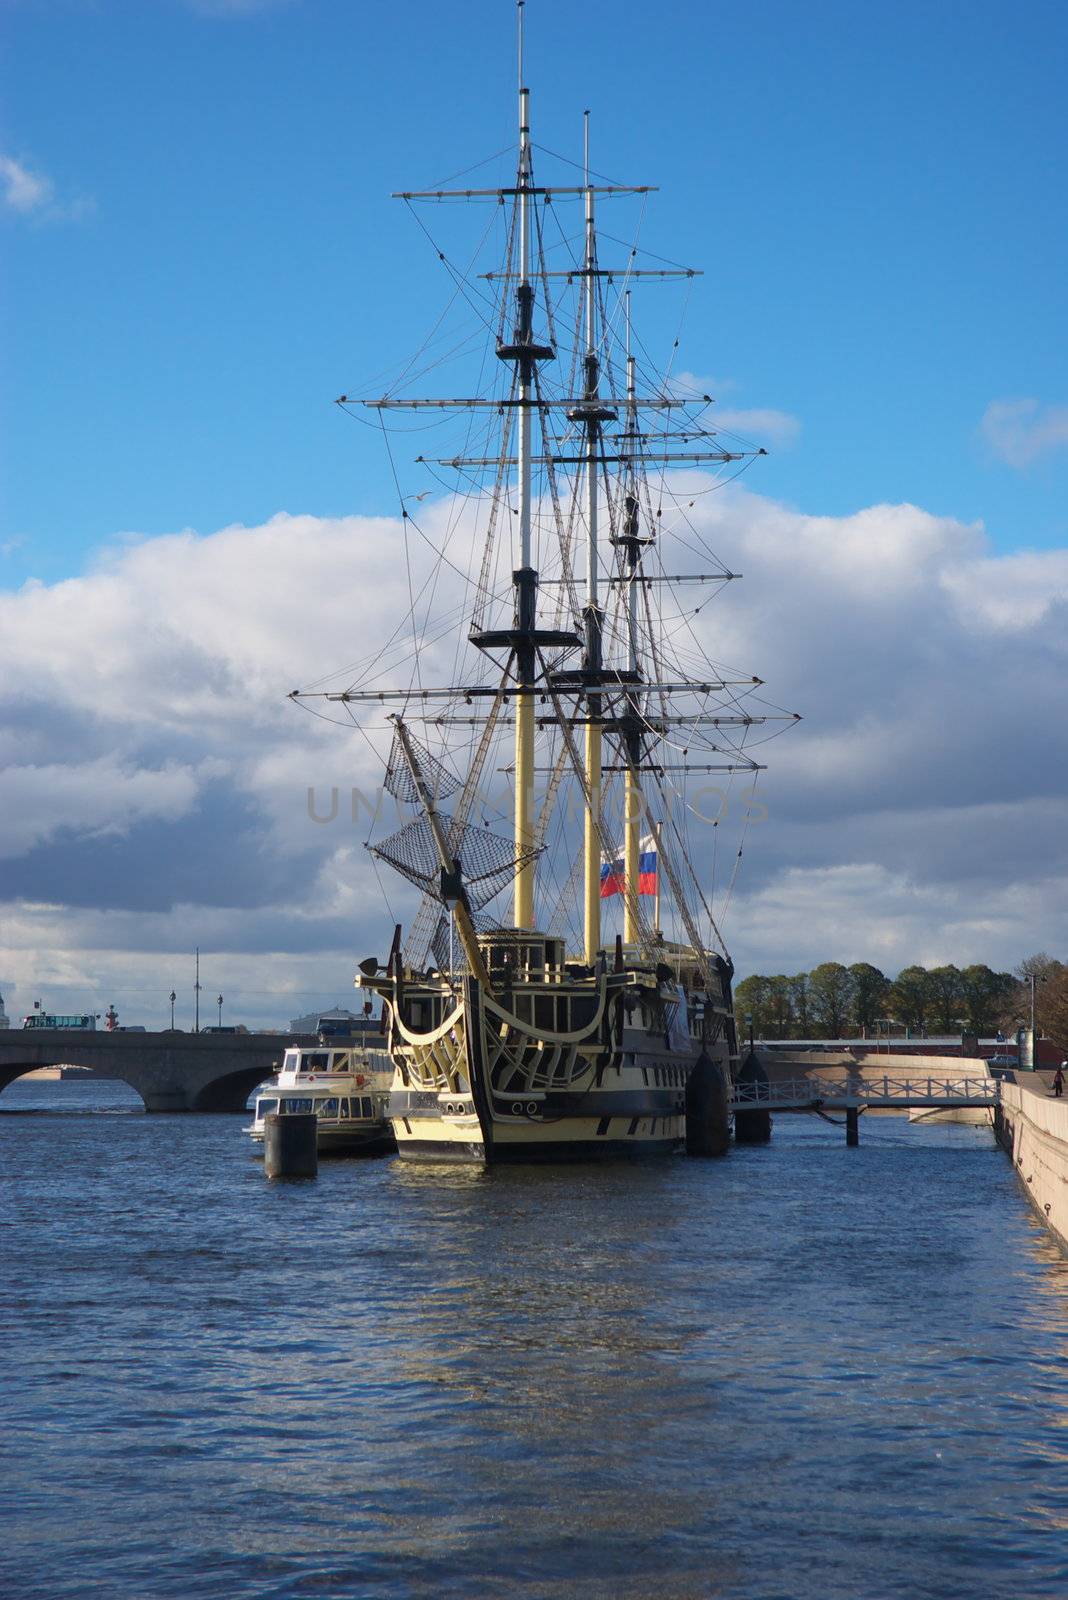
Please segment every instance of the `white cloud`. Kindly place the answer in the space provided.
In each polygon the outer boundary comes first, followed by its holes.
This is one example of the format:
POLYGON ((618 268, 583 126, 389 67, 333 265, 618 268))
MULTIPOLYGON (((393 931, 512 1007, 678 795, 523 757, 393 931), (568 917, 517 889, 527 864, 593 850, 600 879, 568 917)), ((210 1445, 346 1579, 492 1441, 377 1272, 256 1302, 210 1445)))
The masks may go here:
POLYGON ((126 832, 136 822, 151 816, 173 821, 188 812, 197 794, 197 779, 191 771, 172 765, 153 770, 124 768, 108 758, 77 764, 7 765, 0 773, 0 811, 6 819, 0 838, 0 858, 21 856, 65 828, 83 835, 126 832))
POLYGON ((785 412, 771 408, 752 408, 748 409, 716 407, 709 415, 709 425, 715 429, 730 433, 736 433, 758 443, 776 443, 782 446, 793 444, 800 432, 801 424, 797 418, 785 412))
POLYGON ((993 401, 988 405, 980 423, 980 431, 990 451, 1009 465, 1024 470, 1041 457, 1068 448, 1068 405, 1043 405, 1034 397, 993 401))
POLYGON ((9 155, 0 154, 0 183, 3 189, 3 202, 9 210, 24 214, 40 211, 49 206, 53 198, 54 188, 50 179, 33 172, 22 162, 9 155))
POLYGON ((95 202, 87 195, 64 200, 58 198, 51 178, 32 170, 24 161, 5 154, 0 154, 0 204, 9 212, 34 219, 39 222, 63 222, 78 221, 95 211, 95 202))
POLYGON ((717 403, 722 395, 733 392, 737 386, 733 380, 700 375, 685 369, 672 375, 666 385, 667 392, 675 396, 698 402, 705 398, 714 403, 702 419, 704 427, 743 436, 747 443, 789 445, 795 442, 801 430, 800 419, 784 411, 768 407, 743 408, 734 406, 722 407, 717 403))
MULTIPOLYGON (((390 877, 386 910, 366 851, 367 815, 351 820, 352 786, 372 795, 382 776, 377 754, 338 706, 315 705, 342 725, 300 714, 284 697, 330 671, 341 687, 379 650, 373 681, 407 684, 415 675, 403 526, 393 518, 277 516, 261 526, 114 543, 82 577, 0 593, 0 755, 6 766, 0 896, 7 904, 0 955, 0 989, 25 1009, 48 979, 51 1004, 117 1001, 137 1021, 138 992, 166 996, 191 945, 216 953, 216 982, 250 1022, 278 1020, 346 992, 356 957, 384 950, 394 916, 410 916, 411 892, 390 877), (338 788, 338 818, 317 824, 308 815, 309 786, 323 815, 338 788)), ((805 722, 790 738, 751 748, 771 765, 758 784, 770 817, 750 830, 725 930, 741 970, 807 966, 824 956, 872 959, 890 970, 909 960, 980 959, 1008 967, 1032 947, 1068 952, 1068 729, 1063 716, 1068 550, 995 556, 982 529, 907 506, 873 506, 843 518, 813 517, 732 487, 710 495, 706 476, 684 473, 672 485, 697 534, 745 577, 687 619, 710 657, 764 677, 763 696, 804 712, 805 722)), ((690 846, 722 910, 737 840, 723 827, 713 883, 712 829, 691 816, 690 846)), ((447 505, 420 506, 423 531, 467 571, 473 545, 469 510, 451 532, 447 505)), ((416 614, 442 624, 461 596, 463 578, 447 568, 431 598, 416 591, 416 614)), ((426 646, 422 666, 427 682, 453 679, 453 635, 426 646)), ((426 574, 425 547, 409 528, 413 572, 426 574)), ((380 753, 381 710, 360 718, 380 753)), ((665 497, 664 542, 675 523, 665 497)), ((742 816, 732 790, 731 827, 742 816)))

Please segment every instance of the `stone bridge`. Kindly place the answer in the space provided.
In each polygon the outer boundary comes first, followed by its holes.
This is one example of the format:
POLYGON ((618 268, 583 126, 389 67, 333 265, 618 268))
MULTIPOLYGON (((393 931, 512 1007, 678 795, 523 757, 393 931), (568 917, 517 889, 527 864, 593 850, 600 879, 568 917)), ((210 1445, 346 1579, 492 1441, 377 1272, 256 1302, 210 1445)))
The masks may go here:
POLYGON ((314 1045, 315 1037, 289 1034, 226 1034, 167 1032, 87 1032, 41 1029, 0 1030, 0 1091, 19 1076, 40 1067, 71 1065, 94 1069, 100 1076, 123 1080, 136 1090, 149 1112, 235 1112, 243 1110, 250 1092, 276 1069, 287 1046, 314 1045))

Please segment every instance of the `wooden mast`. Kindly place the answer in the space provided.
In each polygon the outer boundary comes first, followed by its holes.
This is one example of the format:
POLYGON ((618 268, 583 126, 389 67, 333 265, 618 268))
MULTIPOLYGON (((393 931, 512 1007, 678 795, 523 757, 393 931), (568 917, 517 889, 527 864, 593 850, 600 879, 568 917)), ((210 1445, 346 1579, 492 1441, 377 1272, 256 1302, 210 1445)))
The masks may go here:
MULTIPOLYGON (((518 680, 522 690, 515 702, 515 753, 514 838, 517 863, 513 895, 513 915, 516 928, 532 928, 534 920, 534 742, 533 651, 521 648, 517 653, 518 680)), ((520 629, 535 627, 535 615, 524 616, 526 608, 533 612, 536 595, 536 579, 531 566, 531 391, 535 362, 521 353, 517 359, 518 395, 519 562, 515 577, 517 592, 517 619, 520 629)), ((531 166, 529 132, 529 93, 523 82, 523 0, 517 6, 519 99, 519 161, 518 166, 519 248, 516 345, 520 351, 532 343, 532 288, 530 282, 530 198, 531 166)))

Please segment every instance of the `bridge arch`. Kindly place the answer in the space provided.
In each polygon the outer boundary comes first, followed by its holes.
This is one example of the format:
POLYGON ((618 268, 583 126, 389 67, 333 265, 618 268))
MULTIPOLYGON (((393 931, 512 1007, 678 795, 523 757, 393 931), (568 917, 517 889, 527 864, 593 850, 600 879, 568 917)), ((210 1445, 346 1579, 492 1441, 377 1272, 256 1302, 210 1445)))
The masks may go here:
POLYGON ((36 1067, 70 1065, 95 1068, 108 1077, 122 1080, 139 1094, 149 1112, 243 1111, 250 1092, 275 1071, 287 1046, 315 1042, 303 1036, 279 1034, 188 1034, 174 1029, 161 1032, 64 1032, 43 1029, 0 1031, 0 1088, 36 1067))
POLYGON ((0 1069, 0 1097, 10 1085, 23 1079, 43 1066, 69 1066, 74 1067, 85 1066, 89 1068, 85 1075, 84 1082, 121 1082, 139 1097, 145 1110, 149 1110, 141 1084, 118 1069, 110 1068, 105 1076, 99 1076, 92 1069, 95 1064, 90 1062, 84 1063, 72 1059, 54 1063, 35 1060, 23 1063, 5 1063, 0 1069))
POLYGON ((206 1083, 193 1095, 190 1110, 196 1112, 240 1112, 246 1109, 249 1096, 258 1086, 272 1075, 271 1067, 265 1070, 262 1064, 252 1067, 244 1066, 216 1077, 206 1083))

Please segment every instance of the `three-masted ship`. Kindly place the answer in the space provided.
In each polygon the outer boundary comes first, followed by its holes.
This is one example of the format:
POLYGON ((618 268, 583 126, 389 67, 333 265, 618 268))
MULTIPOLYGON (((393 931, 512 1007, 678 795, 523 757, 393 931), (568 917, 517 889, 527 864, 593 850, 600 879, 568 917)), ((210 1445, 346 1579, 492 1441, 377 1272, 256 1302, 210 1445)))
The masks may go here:
POLYGON ((461 296, 490 327, 491 376, 480 393, 454 399, 393 394, 340 403, 375 410, 386 434, 400 411, 432 426, 447 413, 463 418, 465 443, 453 454, 417 458, 428 471, 460 473, 462 507, 443 535, 419 526, 412 496, 402 509, 405 536, 415 527, 437 570, 411 589, 410 629, 394 635, 393 658, 409 657, 407 686, 381 683, 382 650, 353 683, 319 692, 367 731, 384 712, 390 743, 383 786, 408 818, 393 835, 368 843, 373 856, 423 891, 406 939, 398 926, 387 958, 362 961, 356 982, 381 996, 394 1075, 388 1109, 402 1157, 487 1163, 723 1151, 728 1141, 728 1085, 737 1054, 729 960, 707 902, 679 798, 685 772, 756 774, 745 740, 771 717, 745 703, 760 681, 712 666, 701 654, 690 585, 725 585, 734 575, 717 561, 712 572, 665 571, 661 553, 684 523, 691 489, 673 491, 672 471, 747 464, 759 448, 729 448, 708 421, 710 400, 653 380, 631 325, 631 290, 644 278, 694 277, 691 269, 600 260, 597 206, 650 188, 603 182, 590 173, 588 112, 580 181, 553 185, 536 181, 519 3, 518 161, 514 180, 498 187, 404 192, 411 207, 458 199, 489 204, 502 232, 503 266, 469 279, 439 250, 461 296), (437 613, 433 596, 457 574, 456 533, 474 525, 481 554, 462 576, 455 616, 437 613), (458 682, 428 683, 426 666, 449 625, 467 647, 458 682), (497 827, 491 780, 499 771, 507 782, 510 838, 497 827), (560 217, 578 211, 573 235, 560 217))

